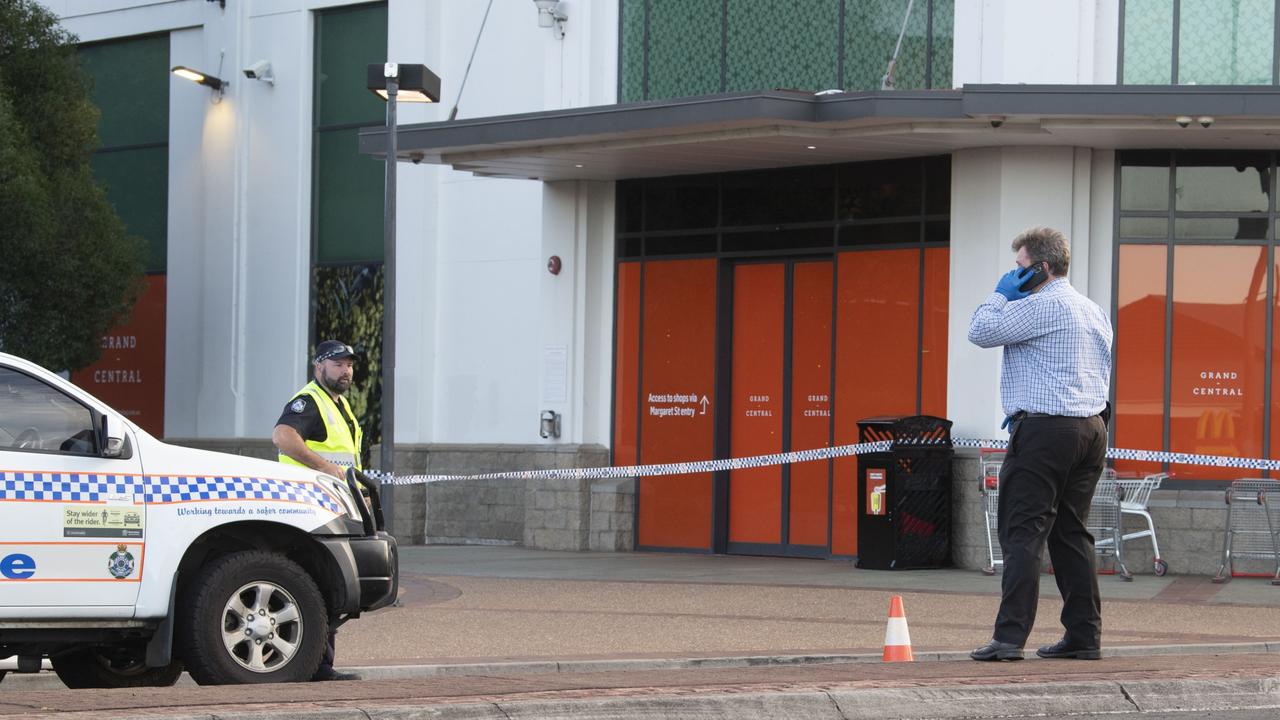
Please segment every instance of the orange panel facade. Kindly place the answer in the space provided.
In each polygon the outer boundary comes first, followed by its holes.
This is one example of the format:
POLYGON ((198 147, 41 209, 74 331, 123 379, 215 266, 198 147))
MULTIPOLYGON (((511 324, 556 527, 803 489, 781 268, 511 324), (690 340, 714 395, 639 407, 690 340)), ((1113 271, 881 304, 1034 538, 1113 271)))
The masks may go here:
MULTIPOLYGON (((1115 379, 1115 422, 1112 443, 1117 447, 1141 449, 1159 449, 1163 447, 1164 402, 1164 352, 1166 341, 1167 251, 1164 246, 1122 245, 1119 250, 1119 278, 1114 353, 1115 379)), ((1138 473, 1160 472, 1162 464, 1121 460, 1115 463, 1116 470, 1138 473)))
MULTIPOLYGON (((794 271, 791 381, 790 450, 803 450, 829 446, 831 429, 831 354, 833 267, 831 262, 796 263, 794 271)), ((794 545, 826 546, 828 537, 831 460, 793 464, 790 468, 789 542, 794 545)))
POLYGON ((637 420, 640 349, 640 291, 641 264, 637 262, 619 264, 617 271, 614 412, 613 447, 613 465, 618 466, 635 465, 637 460, 637 420))
MULTIPOLYGON (((640 415, 640 462, 649 464, 710 459, 714 451, 714 408, 717 264, 715 260, 646 261, 643 273, 643 338, 640 415)), ((638 546, 659 547, 710 550, 712 538, 712 481, 710 473, 643 478, 638 482, 638 546)))
MULTIPOLYGON (((786 266, 780 263, 738 265, 734 270, 731 415, 730 420, 730 453, 733 458, 777 453, 783 450, 783 367, 786 266)), ((729 474, 729 543, 782 543, 781 513, 783 468, 778 466, 733 470, 729 474)))

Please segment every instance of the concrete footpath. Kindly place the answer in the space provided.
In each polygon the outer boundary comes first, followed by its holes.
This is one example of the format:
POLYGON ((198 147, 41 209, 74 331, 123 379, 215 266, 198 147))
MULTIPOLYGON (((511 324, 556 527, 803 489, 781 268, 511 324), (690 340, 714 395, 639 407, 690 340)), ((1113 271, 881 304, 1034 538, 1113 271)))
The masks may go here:
MULTIPOLYGON (((1138 576, 1132 584, 1104 575, 1104 659, 1095 662, 1030 659, 1017 663, 975 663, 966 652, 988 639, 999 593, 999 578, 965 570, 891 572, 854 569, 850 562, 638 553, 561 553, 505 547, 404 547, 400 606, 369 615, 342 628, 338 637, 339 666, 362 676, 361 682, 216 688, 195 688, 186 678, 175 688, 107 691, 67 691, 51 673, 7 677, 0 686, 0 717, 264 717, 373 718, 654 717, 957 718, 1103 712, 1280 708, 1280 590, 1263 579, 1238 578, 1219 586, 1200 576, 1138 576), (890 596, 903 596, 916 663, 879 663, 890 596)), ((1043 577, 1040 618, 1028 648, 1058 640, 1060 606, 1052 575, 1043 577)))

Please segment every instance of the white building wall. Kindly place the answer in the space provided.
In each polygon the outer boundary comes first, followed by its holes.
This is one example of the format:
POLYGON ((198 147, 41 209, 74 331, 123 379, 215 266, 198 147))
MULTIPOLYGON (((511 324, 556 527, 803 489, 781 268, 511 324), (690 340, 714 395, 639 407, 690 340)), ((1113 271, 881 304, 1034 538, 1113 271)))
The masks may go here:
MULTIPOLYGON (((170 31, 171 61, 218 74, 231 83, 219 101, 207 88, 171 78, 168 314, 166 360, 166 429, 171 438, 266 438, 285 398, 306 378, 311 244, 311 171, 314 10, 351 4, 348 0, 260 0, 228 3, 225 10, 202 0, 46 0, 65 26, 86 42, 170 31), (239 71, 258 59, 272 62, 275 86, 248 80, 239 71)), ((554 408, 564 415, 566 432, 557 442, 607 442, 612 330, 612 186, 584 183, 565 190, 529 181, 484 179, 434 166, 398 165, 397 443, 538 443, 538 412, 544 408, 545 347, 566 347, 570 359, 565 402, 554 408), (544 269, 549 254, 561 254, 566 270, 554 278, 544 269)), ((488 3, 465 0, 392 0, 389 4, 389 60, 425 63, 442 77, 442 104, 398 106, 401 125, 443 120, 456 102, 460 119, 616 102, 617 4, 571 1, 565 38, 539 26, 532 2, 493 2, 464 89, 460 85, 488 3)))
POLYGON ((1113 84, 1116 78, 1118 13, 1115 0, 956 0, 953 52, 953 85, 1007 83, 1044 84, 1113 84))

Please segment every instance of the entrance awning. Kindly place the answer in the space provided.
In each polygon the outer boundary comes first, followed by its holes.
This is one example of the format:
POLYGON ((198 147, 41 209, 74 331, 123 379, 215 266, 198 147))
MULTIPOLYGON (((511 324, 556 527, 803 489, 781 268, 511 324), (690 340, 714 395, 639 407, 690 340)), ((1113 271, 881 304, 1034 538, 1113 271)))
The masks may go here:
MULTIPOLYGON (((1280 88, 1229 86, 967 85, 957 90, 811 93, 788 91, 730 94, 571 109, 400 126, 397 157, 401 160, 445 165, 482 176, 545 180, 609 180, 846 162, 947 153, 968 148, 1015 146, 1071 146, 1101 148, 1266 149, 1280 147, 1280 88)), ((372 127, 359 131, 360 153, 385 157, 386 128, 372 127)))

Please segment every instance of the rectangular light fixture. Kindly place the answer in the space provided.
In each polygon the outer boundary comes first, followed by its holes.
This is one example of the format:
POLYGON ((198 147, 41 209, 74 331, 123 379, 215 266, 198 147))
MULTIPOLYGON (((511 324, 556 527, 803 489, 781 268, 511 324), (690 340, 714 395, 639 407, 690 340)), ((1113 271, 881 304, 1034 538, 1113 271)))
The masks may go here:
MULTIPOLYGON (((398 79, 397 102, 437 103, 440 98, 441 80, 423 64, 408 64, 400 63, 398 67, 398 79)), ((378 63, 367 65, 367 88, 384 100, 388 100, 388 94, 386 89, 387 79, 384 72, 384 64, 378 63)))
POLYGON ((224 84, 223 80, 215 76, 209 75, 193 69, 183 66, 174 66, 170 71, 175 75, 208 87, 214 90, 221 90, 224 84))

